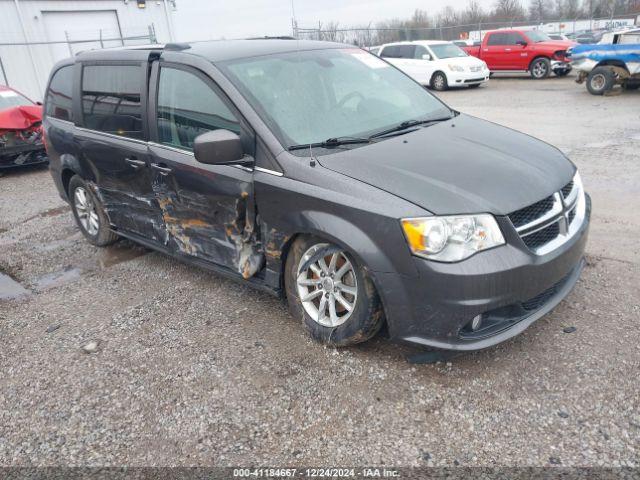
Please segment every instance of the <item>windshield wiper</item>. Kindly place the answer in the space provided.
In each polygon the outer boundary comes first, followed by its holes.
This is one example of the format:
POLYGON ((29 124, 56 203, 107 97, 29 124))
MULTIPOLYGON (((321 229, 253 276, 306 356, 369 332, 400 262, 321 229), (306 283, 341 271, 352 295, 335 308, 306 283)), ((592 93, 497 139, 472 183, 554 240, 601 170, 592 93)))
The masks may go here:
POLYGON ((439 118, 420 120, 410 120, 404 121, 397 125, 388 129, 378 132, 370 136, 369 139, 377 138, 393 133, 403 131, 415 126, 429 124, 437 123, 443 121, 450 120, 453 116, 439 118))
POLYGON ((288 146, 289 151, 320 147, 329 148, 345 145, 356 144, 372 143, 372 139, 364 137, 332 137, 320 142, 311 143, 288 146))

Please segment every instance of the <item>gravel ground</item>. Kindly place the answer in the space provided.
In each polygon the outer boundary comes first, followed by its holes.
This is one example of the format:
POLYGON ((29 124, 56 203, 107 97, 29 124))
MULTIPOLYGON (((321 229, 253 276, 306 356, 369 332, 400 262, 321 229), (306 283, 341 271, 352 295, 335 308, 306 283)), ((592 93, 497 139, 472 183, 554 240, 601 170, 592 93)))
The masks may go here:
POLYGON ((281 301, 124 241, 104 250, 91 247, 77 231, 68 208, 58 197, 48 172, 42 168, 6 173, 0 180, 0 269, 30 291, 22 299, 0 300, 0 466, 71 465, 353 465, 616 466, 640 466, 640 341, 639 199, 640 189, 640 91, 600 99, 566 78, 536 82, 518 78, 497 78, 478 90, 444 92, 441 97, 457 109, 527 132, 559 146, 578 164, 594 203, 587 267, 573 293, 557 309, 516 338, 497 347, 432 365, 410 365, 405 356, 415 351, 379 338, 354 348, 335 350, 311 342, 281 301), (82 348, 92 341, 95 353, 85 353, 82 348), (572 334, 562 332, 569 325, 577 328, 572 334))

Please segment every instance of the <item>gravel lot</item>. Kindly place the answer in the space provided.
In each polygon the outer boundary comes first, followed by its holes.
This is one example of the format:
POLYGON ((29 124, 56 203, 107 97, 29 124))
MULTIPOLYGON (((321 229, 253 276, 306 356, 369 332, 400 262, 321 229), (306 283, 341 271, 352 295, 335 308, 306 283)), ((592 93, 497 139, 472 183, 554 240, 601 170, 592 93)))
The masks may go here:
POLYGON ((396 465, 640 466, 640 288, 640 91, 609 97, 594 97, 567 78, 535 82, 524 78, 496 78, 478 90, 444 92, 440 97, 459 110, 535 135, 562 148, 579 167, 594 204, 587 266, 574 292, 552 313, 535 324, 522 335, 495 348, 432 365, 410 365, 405 357, 415 351, 379 338, 355 348, 336 350, 312 343, 279 300, 123 241, 105 250, 92 247, 79 235, 67 206, 59 199, 46 168, 5 173, 0 179, 0 269, 31 292, 20 299, 0 301, 0 465, 312 465, 333 466, 375 464, 396 465), (96 353, 83 353, 82 346, 97 341, 96 353), (571 325, 578 330, 568 334, 562 330, 571 325))

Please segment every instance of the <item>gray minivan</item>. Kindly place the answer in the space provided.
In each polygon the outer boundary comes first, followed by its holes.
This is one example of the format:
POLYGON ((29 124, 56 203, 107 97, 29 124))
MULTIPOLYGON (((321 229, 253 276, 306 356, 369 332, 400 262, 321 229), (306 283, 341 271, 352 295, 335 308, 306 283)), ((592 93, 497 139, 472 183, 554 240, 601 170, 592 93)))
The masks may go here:
POLYGON ((446 349, 471 350, 488 347, 516 335, 553 308, 573 289, 583 267, 591 204, 574 165, 556 148, 529 136, 453 110, 386 61, 353 46, 321 42, 266 39, 210 42, 84 52, 53 67, 46 94, 44 128, 52 175, 61 196, 70 203, 78 226, 89 242, 102 247, 123 237, 285 298, 293 315, 301 320, 313 338, 335 346, 367 341, 385 325, 390 339, 446 349))

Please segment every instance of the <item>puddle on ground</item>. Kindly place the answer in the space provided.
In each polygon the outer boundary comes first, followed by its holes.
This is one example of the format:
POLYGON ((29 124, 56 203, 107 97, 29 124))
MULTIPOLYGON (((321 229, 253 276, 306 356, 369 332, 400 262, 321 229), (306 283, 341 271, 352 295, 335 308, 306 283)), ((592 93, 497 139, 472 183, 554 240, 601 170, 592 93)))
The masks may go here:
POLYGON ((115 265, 129 261, 144 255, 150 251, 145 248, 129 242, 122 241, 103 249, 99 252, 97 260, 100 268, 103 269, 111 267, 115 265))
POLYGON ((79 279, 82 273, 81 269, 68 266, 64 270, 47 274, 39 278, 34 282, 34 286, 37 291, 43 291, 52 288, 58 287, 79 279))
POLYGON ((17 298, 24 296, 29 295, 31 292, 23 287, 23 286, 8 275, 0 272, 0 300, 5 300, 17 298))

